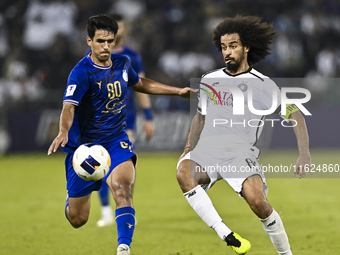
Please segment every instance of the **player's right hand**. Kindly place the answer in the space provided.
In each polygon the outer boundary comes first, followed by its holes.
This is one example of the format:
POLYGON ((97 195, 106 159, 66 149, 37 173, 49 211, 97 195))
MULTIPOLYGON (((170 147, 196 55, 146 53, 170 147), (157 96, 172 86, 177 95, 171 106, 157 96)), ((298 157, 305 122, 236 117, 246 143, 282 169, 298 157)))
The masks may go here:
POLYGON ((198 91, 199 91, 198 89, 194 89, 187 87, 183 88, 179 91, 179 96, 180 96, 184 98, 197 98, 198 91))
POLYGON ((192 150, 188 147, 187 147, 185 148, 184 148, 183 152, 179 158, 178 162, 179 161, 185 156, 185 155, 191 151, 192 150))
POLYGON ((47 155, 51 155, 53 151, 54 154, 58 148, 60 144, 64 148, 68 141, 68 133, 59 133, 58 135, 53 141, 48 150, 48 151, 47 155))
POLYGON ((143 128, 147 139, 151 139, 153 137, 154 133, 154 125, 152 121, 150 120, 148 120, 144 122, 143 128))
POLYGON ((307 171, 308 173, 308 170, 310 173, 311 174, 313 173, 310 171, 311 167, 311 157, 309 153, 308 154, 304 154, 299 156, 296 163, 293 176, 295 177, 297 174, 299 177, 299 179, 304 178, 307 171))

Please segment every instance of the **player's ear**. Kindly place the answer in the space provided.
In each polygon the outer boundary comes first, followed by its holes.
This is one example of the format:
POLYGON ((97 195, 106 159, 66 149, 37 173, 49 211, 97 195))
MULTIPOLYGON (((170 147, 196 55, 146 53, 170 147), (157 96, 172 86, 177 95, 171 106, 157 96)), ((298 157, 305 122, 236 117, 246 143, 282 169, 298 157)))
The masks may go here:
POLYGON ((247 52, 248 53, 250 49, 250 47, 249 46, 245 46, 244 48, 245 52, 247 52))
POLYGON ((92 44, 92 40, 88 35, 87 37, 87 43, 91 48, 92 44))

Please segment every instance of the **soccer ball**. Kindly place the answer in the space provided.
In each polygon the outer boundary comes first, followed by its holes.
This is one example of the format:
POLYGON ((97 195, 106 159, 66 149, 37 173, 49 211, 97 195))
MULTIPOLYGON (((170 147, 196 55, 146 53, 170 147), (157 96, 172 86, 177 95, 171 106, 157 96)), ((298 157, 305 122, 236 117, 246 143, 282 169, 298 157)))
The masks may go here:
POLYGON ((109 171, 111 163, 111 159, 109 154, 103 146, 99 145, 83 144, 77 148, 74 154, 73 159, 73 167, 77 175, 81 178, 87 181, 97 181, 103 178, 109 171))

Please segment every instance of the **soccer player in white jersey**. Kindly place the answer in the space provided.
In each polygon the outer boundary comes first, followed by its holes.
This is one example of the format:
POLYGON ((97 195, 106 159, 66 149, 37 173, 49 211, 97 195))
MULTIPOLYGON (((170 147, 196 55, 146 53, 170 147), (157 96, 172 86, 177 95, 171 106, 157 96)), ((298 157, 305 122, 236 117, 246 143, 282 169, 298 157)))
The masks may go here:
MULTIPOLYGON (((192 122, 184 151, 177 165, 177 179, 186 199, 198 215, 207 225, 215 230, 220 238, 238 254, 246 254, 251 247, 250 242, 228 228, 226 224, 229 219, 222 220, 206 192, 217 180, 224 179, 249 205, 251 209, 259 218, 265 231, 279 254, 284 255, 292 254, 286 232, 279 214, 273 209, 266 198, 268 188, 263 174, 258 162, 259 150, 254 146, 261 132, 261 126, 254 123, 262 123, 264 116, 251 113, 249 109, 249 103, 246 99, 244 105, 236 105, 237 92, 244 94, 244 98, 247 99, 247 93, 252 90, 252 104, 254 109, 264 111, 280 105, 280 90, 273 81, 252 68, 252 65, 265 58, 269 53, 269 45, 272 41, 275 33, 272 29, 272 25, 261 21, 261 18, 252 16, 237 16, 233 18, 227 18, 216 27, 213 34, 213 43, 222 54, 227 67, 209 72, 201 77, 198 110, 192 122), (240 108, 244 108, 244 114, 236 115, 232 112, 240 108)), ((293 127, 297 140, 299 154, 294 175, 298 174, 300 178, 305 176, 305 170, 310 166, 311 160, 309 149, 309 142, 307 130, 303 116, 295 105, 290 105, 287 109, 285 117, 298 124, 293 127)))

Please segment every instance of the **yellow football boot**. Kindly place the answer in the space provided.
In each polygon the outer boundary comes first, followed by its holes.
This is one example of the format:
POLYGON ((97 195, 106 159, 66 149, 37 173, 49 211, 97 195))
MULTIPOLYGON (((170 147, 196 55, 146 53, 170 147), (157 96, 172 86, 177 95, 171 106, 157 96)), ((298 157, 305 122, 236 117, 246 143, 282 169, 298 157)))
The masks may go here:
POLYGON ((250 250, 251 246, 250 242, 247 240, 241 237, 239 234, 233 232, 223 239, 226 241, 227 245, 231 247, 231 249, 235 251, 237 254, 241 255, 245 254, 250 250))

